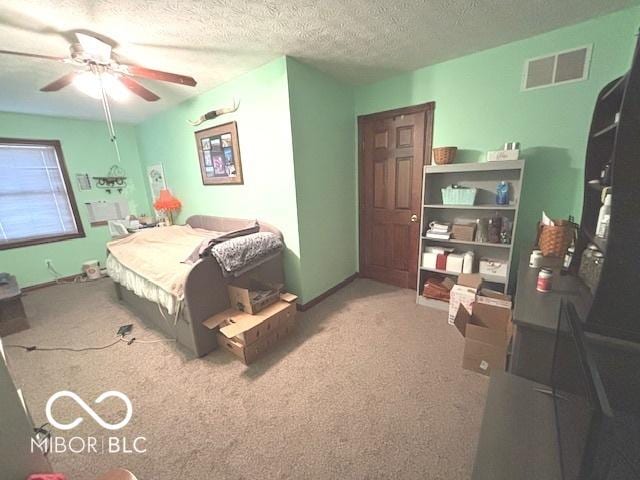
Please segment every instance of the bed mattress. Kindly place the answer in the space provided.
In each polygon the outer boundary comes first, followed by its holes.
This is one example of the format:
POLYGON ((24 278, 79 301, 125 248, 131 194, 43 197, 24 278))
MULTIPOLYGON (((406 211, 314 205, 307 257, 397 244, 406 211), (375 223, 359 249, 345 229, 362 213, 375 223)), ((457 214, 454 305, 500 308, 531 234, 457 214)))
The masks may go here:
POLYGON ((202 243, 220 235, 221 233, 187 226, 172 225, 168 227, 144 229, 126 237, 109 242, 107 246, 109 253, 106 264, 107 272, 112 279, 141 297, 159 304, 172 314, 177 311, 184 297, 184 286, 189 272, 194 266, 184 262, 202 243))
POLYGON ((168 314, 174 315, 178 309, 181 302, 176 296, 166 291, 159 286, 148 280, 139 274, 126 267, 121 263, 112 255, 108 255, 106 262, 106 267, 108 275, 116 282, 122 286, 130 290, 138 296, 156 303, 165 308, 168 314))

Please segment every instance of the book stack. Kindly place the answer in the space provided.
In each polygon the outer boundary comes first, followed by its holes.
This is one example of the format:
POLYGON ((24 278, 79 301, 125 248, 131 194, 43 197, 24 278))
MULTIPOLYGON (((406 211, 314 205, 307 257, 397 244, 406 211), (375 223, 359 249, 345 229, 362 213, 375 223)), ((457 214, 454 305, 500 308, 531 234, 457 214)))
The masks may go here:
POLYGON ((441 240, 449 240, 451 236, 451 223, 434 222, 429 223, 429 228, 424 236, 427 238, 441 240))

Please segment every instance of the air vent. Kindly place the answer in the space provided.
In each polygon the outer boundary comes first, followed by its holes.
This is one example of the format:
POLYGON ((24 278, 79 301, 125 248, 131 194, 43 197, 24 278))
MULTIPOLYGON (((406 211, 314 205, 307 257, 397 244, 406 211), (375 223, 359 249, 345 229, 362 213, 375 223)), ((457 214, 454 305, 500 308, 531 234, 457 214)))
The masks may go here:
POLYGON ((591 55, 591 45, 530 59, 525 62, 522 85, 522 90, 529 90, 574 82, 585 80, 588 76, 589 67, 591 55))

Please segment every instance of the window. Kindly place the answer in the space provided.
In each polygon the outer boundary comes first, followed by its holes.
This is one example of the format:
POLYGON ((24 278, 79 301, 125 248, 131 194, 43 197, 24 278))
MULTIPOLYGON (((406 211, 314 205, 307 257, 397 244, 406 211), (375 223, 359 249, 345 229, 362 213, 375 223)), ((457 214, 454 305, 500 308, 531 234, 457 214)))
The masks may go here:
POLYGON ((522 90, 528 90, 579 81, 587 79, 591 54, 591 45, 578 48, 531 59, 526 61, 523 75, 522 90))
POLYGON ((0 139, 0 249, 5 249, 51 242, 73 238, 84 237, 84 233, 68 178, 59 141, 51 141, 0 139))

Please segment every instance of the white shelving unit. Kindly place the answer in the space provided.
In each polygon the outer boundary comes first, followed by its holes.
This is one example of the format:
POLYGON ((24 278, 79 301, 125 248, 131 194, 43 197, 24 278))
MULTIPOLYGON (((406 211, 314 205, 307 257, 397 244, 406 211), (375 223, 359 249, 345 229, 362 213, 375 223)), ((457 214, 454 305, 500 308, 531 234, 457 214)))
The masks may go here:
POLYGON ((478 218, 490 217, 496 212, 513 222, 512 242, 516 235, 517 221, 525 160, 425 166, 423 170, 423 210, 421 218, 421 234, 417 291, 417 303, 423 305, 443 310, 448 310, 448 302, 425 298, 421 293, 427 276, 435 273, 456 278, 460 273, 422 267, 422 254, 425 248, 431 246, 445 246, 455 248, 458 253, 473 251, 475 256, 474 272, 478 272, 478 262, 481 257, 492 258, 507 262, 507 276, 484 275, 484 280, 491 288, 508 292, 513 253, 513 245, 488 243, 453 239, 445 240, 426 238, 424 235, 431 221, 441 221, 453 223, 456 219, 461 220, 474 221, 478 218), (446 205, 442 203, 441 189, 452 184, 477 188, 476 203, 472 205, 446 205), (499 182, 505 180, 509 185, 509 205, 495 205, 496 188, 499 182))

